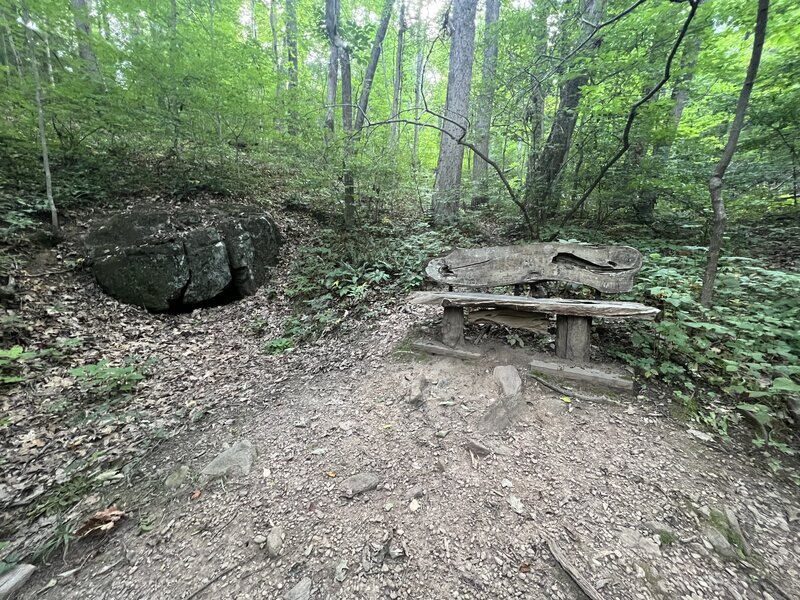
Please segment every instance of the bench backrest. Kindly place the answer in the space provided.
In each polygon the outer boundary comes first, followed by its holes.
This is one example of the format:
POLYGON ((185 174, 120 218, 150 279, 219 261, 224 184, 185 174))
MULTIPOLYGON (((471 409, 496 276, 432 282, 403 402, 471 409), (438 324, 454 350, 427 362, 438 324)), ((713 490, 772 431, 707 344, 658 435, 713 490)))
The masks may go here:
POLYGON ((457 249, 444 256, 431 260, 426 269, 427 275, 437 282, 452 286, 475 287, 495 287, 547 281, 560 281, 589 286, 603 293, 618 293, 630 291, 635 277, 642 265, 642 255, 638 250, 627 246, 601 246, 566 243, 537 243, 525 245, 468 249, 457 249))

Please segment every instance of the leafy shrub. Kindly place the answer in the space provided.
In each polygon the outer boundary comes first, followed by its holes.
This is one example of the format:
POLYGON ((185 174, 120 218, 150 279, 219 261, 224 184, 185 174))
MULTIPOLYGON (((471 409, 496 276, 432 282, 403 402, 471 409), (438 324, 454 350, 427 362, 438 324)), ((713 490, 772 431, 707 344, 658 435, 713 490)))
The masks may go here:
POLYGON ((697 302, 706 255, 702 248, 668 245, 648 254, 633 293, 634 299, 661 306, 664 316, 659 322, 632 325, 631 349, 617 349, 616 354, 641 371, 645 378, 659 379, 688 391, 688 395, 679 390, 676 396, 687 404, 690 397, 703 409, 716 408, 699 418, 725 435, 729 422, 738 420, 737 411, 761 425, 766 433, 787 417, 785 407, 790 395, 800 394, 800 305, 796 300, 800 295, 800 274, 767 269, 758 259, 735 257, 723 259, 718 277, 714 306, 706 309, 697 302))
POLYGON ((111 399, 129 394, 134 391, 139 381, 143 379, 144 375, 138 372, 133 364, 120 367, 110 367, 106 361, 101 361, 97 363, 89 364, 70 370, 70 374, 77 380, 83 390, 89 397, 111 399))

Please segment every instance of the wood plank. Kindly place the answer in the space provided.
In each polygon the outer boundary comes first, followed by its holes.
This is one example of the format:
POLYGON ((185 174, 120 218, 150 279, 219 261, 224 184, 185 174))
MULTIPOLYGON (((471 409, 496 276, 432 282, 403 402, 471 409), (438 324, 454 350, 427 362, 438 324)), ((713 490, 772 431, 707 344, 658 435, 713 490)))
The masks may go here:
POLYGON ((444 256, 431 260, 426 269, 426 274, 432 279, 444 285, 467 287, 495 287, 543 281, 560 281, 586 285, 605 293, 617 293, 630 291, 635 277, 642 265, 642 255, 637 249, 627 246, 601 246, 564 243, 539 243, 523 245, 467 249, 457 249, 444 256))
POLYGON ((489 323, 507 327, 526 330, 535 333, 547 333, 550 321, 545 313, 517 311, 516 310, 473 310, 469 312, 467 319, 468 323, 481 324, 489 323))
POLYGON ((492 308, 507 308, 523 311, 580 316, 609 318, 653 320, 660 313, 659 309, 634 302, 624 302, 570 299, 540 298, 482 293, 426 291, 413 293, 409 298, 411 304, 426 304, 444 306, 479 307, 492 308))
POLYGON ((432 354, 447 356, 463 359, 477 359, 482 357, 482 353, 476 351, 468 350, 464 348, 452 348, 447 346, 440 342, 432 340, 418 340, 411 343, 411 348, 415 350, 432 354))
POLYGON ((575 365, 568 365, 560 362, 537 359, 533 359, 530 363, 531 370, 537 373, 606 387, 625 390, 633 390, 633 382, 631 378, 622 374, 607 371, 592 367, 575 365))
POLYGON ((555 347, 557 356, 577 363, 585 363, 590 361, 591 335, 591 317, 580 317, 568 315, 557 315, 557 331, 555 347))
POLYGON ((442 336, 444 344, 452 348, 463 345, 464 337, 464 311, 462 307, 449 306, 445 306, 442 322, 442 336))

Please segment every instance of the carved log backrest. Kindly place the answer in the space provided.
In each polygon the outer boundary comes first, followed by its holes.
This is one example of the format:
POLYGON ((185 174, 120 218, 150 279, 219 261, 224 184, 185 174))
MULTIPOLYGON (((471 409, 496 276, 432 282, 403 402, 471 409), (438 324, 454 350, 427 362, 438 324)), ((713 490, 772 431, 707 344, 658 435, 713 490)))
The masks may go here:
POLYGON ((445 285, 469 287, 495 287, 547 281, 559 281, 589 286, 603 293, 619 293, 631 291, 634 278, 642 267, 642 254, 634 248, 626 246, 603 246, 566 243, 537 243, 525 245, 454 250, 448 254, 430 261, 425 273, 434 280, 445 285))

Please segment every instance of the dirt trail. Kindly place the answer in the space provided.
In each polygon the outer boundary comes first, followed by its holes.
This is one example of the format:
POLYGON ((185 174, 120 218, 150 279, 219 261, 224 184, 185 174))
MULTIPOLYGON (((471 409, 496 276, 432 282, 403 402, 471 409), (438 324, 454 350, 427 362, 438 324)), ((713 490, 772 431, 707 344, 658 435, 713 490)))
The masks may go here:
POLYGON ((196 387, 206 396, 227 396, 205 426, 170 440, 145 459, 118 502, 131 516, 103 542, 78 542, 66 558, 38 571, 21 598, 433 598, 576 598, 577 590, 547 550, 546 538, 556 541, 571 562, 606 598, 763 598, 800 597, 800 527, 794 490, 744 462, 736 449, 701 443, 644 397, 630 402, 626 407, 569 404, 528 378, 523 392, 527 407, 519 420, 501 434, 483 434, 480 420, 501 391, 492 377, 493 366, 512 363, 523 373, 527 352, 488 342, 486 359, 477 363, 430 357, 418 359, 397 351, 411 324, 432 317, 424 308, 407 308, 367 332, 338 342, 333 356, 324 344, 283 360, 246 351, 249 341, 243 340, 240 355, 249 357, 233 388, 209 377, 196 387), (745 560, 723 558, 709 545, 704 523, 711 509, 735 511, 753 555, 745 560), (248 439, 258 451, 249 474, 203 483, 200 472, 225 446, 248 439), (364 471, 378 474, 380 485, 351 499, 342 498, 341 480, 364 471), (421 373, 430 381, 428 396, 418 409, 407 402, 411 381, 421 373), (284 531, 279 557, 269 558, 265 540, 275 526, 284 531), (184 483, 168 491, 164 480, 183 465, 190 467, 184 483), (486 456, 475 456, 464 445, 476 439, 493 451, 486 456), (644 522, 660 521, 670 530, 654 538, 644 522), (290 590, 306 578, 310 579, 310 597, 301 589, 290 590), (57 585, 40 593, 53 578, 57 585), (76 574, 58 576, 80 566, 76 574))

